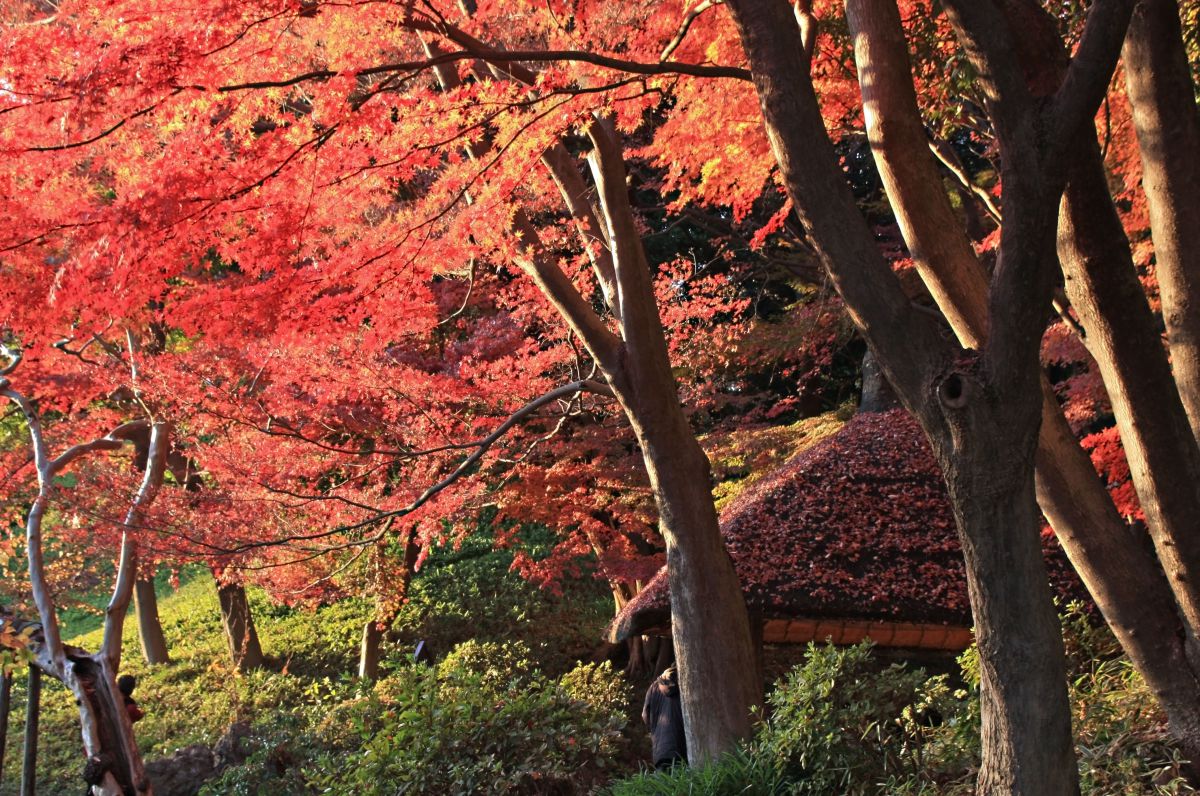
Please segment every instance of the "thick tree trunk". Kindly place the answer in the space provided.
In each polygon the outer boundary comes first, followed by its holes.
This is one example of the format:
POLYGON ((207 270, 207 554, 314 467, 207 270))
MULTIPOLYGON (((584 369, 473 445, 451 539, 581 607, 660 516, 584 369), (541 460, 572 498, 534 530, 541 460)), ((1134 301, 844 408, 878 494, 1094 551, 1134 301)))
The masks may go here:
POLYGON ((762 704, 762 682, 756 679, 753 647, 744 597, 730 558, 724 546, 713 501, 709 463, 683 415, 677 399, 664 345, 660 356, 640 356, 632 350, 627 360, 629 380, 611 380, 639 441, 658 505, 661 532, 666 542, 672 613, 672 634, 680 675, 680 685, 690 763, 699 765, 715 759, 752 734, 751 708, 762 704))
MULTIPOLYGON (((1132 662, 1147 681, 1170 718, 1173 734, 1189 758, 1200 760, 1200 683, 1184 654, 1183 633, 1170 589, 1153 554, 1117 513, 1106 490, 1064 418, 1051 386, 1042 380, 1043 409, 1037 456, 1036 483, 1039 504, 1080 576, 1132 662)), ((868 135, 885 189, 919 271, 964 347, 981 347, 987 333, 987 281, 967 239, 953 223, 953 214, 938 174, 927 153, 927 138, 918 109, 899 12, 892 0, 846 0, 847 16, 854 39, 868 135)))
POLYGON ((1099 485, 1089 458, 1079 446, 1048 387, 1043 391, 1043 419, 1037 456, 1036 487, 1040 507, 1111 630, 1166 712, 1173 737, 1188 760, 1200 761, 1200 677, 1187 653, 1184 630, 1168 582, 1142 534, 1121 521, 1110 498, 1099 485))
POLYGON ((712 761, 752 734, 752 710, 763 702, 762 683, 755 677, 753 650, 744 596, 722 538, 712 496, 710 467, 680 405, 650 276, 650 270, 629 200, 623 156, 614 127, 598 118, 587 131, 595 147, 589 157, 614 265, 619 297, 621 339, 615 351, 600 348, 608 332, 590 332, 592 350, 637 437, 657 505, 660 528, 665 543, 672 612, 672 631, 678 666, 689 762, 701 764, 712 761))
POLYGON ((1017 446, 995 423, 992 417, 966 438, 989 441, 941 458, 959 527, 967 566, 969 590, 980 660, 983 764, 978 783, 980 794, 1077 794, 1078 786, 1065 684, 1065 664, 1061 643, 1051 643, 1060 633, 1044 567, 1024 563, 1042 557, 1036 529, 1040 526, 1032 476, 1032 446, 1017 446))
POLYGON ((165 664, 171 662, 159 615, 154 581, 150 579, 137 579, 134 590, 134 601, 138 624, 140 646, 144 660, 150 664, 165 664))
POLYGON ((1182 39, 1179 11, 1175 0, 1140 0, 1130 24, 1123 51, 1125 76, 1143 167, 1142 185, 1147 201, 1155 250, 1156 268, 1175 379, 1195 436, 1200 438, 1200 132, 1193 83, 1182 39))
POLYGON ((236 583, 218 584, 218 595, 223 625, 232 660, 237 670, 243 672, 264 667, 265 661, 257 635, 244 586, 236 583))
POLYGON ((1054 206, 1037 174, 1004 177, 1016 205, 1033 205, 1006 228, 998 274, 1005 275, 991 302, 1005 313, 1003 327, 980 362, 960 355, 918 318, 879 253, 853 201, 828 140, 787 3, 782 0, 731 0, 729 5, 740 34, 760 100, 768 136, 791 199, 836 287, 897 391, 922 422, 945 473, 959 523, 983 671, 983 758, 978 786, 981 794, 1072 794, 1078 792, 1061 642, 1040 550, 1032 473, 1040 405, 1036 358, 1039 308, 1049 303, 1051 280, 1047 262, 1053 251, 1052 213, 1035 212, 1038 204, 1054 206))
POLYGON ((373 680, 378 679, 380 658, 380 648, 384 635, 384 631, 379 622, 372 618, 364 624, 360 647, 358 674, 360 678, 373 680))
POLYGON ((1130 257, 1128 241, 1112 203, 1095 139, 1091 135, 1080 147, 1063 200, 1059 224, 1059 254, 1066 281, 1066 291, 1087 333, 1085 343, 1097 362, 1110 398, 1134 484, 1163 569, 1192 636, 1200 626, 1200 534, 1196 534, 1195 521, 1200 515, 1200 451, 1177 390, 1148 303, 1130 257))

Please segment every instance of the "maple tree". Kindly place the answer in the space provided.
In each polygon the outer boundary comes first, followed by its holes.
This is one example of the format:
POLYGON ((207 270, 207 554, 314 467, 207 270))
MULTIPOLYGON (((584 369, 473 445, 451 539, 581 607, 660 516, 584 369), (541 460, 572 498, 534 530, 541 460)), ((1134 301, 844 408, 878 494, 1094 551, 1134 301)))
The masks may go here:
MULTIPOLYGON (((448 536, 446 521, 496 499, 511 517, 547 519, 572 530, 550 560, 516 565, 543 579, 591 550, 616 589, 638 580, 657 511, 670 568, 689 731, 702 760, 748 733, 748 708, 761 697, 749 676, 749 631, 712 510, 706 463, 676 393, 694 413, 715 369, 752 365, 753 333, 735 339, 729 299, 710 300, 685 259, 650 255, 656 230, 635 194, 643 180, 672 214, 716 235, 745 239, 745 259, 780 256, 810 280, 813 247, 890 375, 932 436, 964 529, 973 592, 1006 596, 974 608, 979 626, 1002 637, 1013 613, 1040 617, 1036 666, 984 642, 986 687, 1016 676, 1053 709, 1056 627, 1039 576, 1030 464, 1036 448, 1040 504, 1128 652, 1160 696, 1186 749, 1195 747, 1195 693, 1175 612, 1191 598, 1131 537, 1035 366, 1056 272, 1046 264, 1065 156, 1103 95, 1127 3, 1097 3, 1098 35, 1067 34, 1102 65, 1024 88, 1011 61, 1034 58, 1025 39, 984 47, 966 10, 939 15, 917 2, 892 24, 887 3, 849 4, 848 24, 835 3, 701 3, 686 11, 651 2, 330 4, 305 2, 195 3, 155 9, 138 2, 9 6, 0 87, 0 144, 16 166, 3 170, 0 209, 13 221, 0 242, 0 323, 27 350, 24 370, 44 412, 116 418, 110 397, 127 383, 86 360, 97 350, 132 356, 123 329, 151 339, 136 386, 144 400, 175 423, 180 449, 203 470, 204 490, 162 490, 146 543, 156 561, 205 560, 233 580, 250 575, 283 601, 328 599, 348 589, 371 593, 386 623, 425 547, 448 536), (910 258, 963 348, 953 345, 895 282, 904 251, 886 261, 848 193, 827 137, 865 123, 910 258), (974 220, 983 260, 999 258, 990 281, 934 170, 918 108, 941 123, 932 147, 974 220), (901 97, 883 78, 911 74, 873 35, 914 42, 921 99, 901 97), (998 161, 998 181, 980 185, 951 144, 964 128, 998 161), (1064 127, 1041 141, 1024 140, 1033 93, 1053 105, 1064 127), (989 562, 990 543, 1022 551, 1025 582, 989 562), (756 39, 746 13, 772 13, 778 39, 756 39), (711 581, 719 594, 720 616, 700 610, 696 586, 711 581), (992 458, 996 474, 953 444, 962 434, 992 458), (889 143, 881 133, 906 117, 908 138, 889 143), (806 110, 800 129, 785 125, 795 102, 806 110), (767 92, 773 75, 797 85, 767 92), (1007 497, 979 485, 1007 483, 1007 497)), ((1103 374, 1127 449, 1135 416, 1122 408, 1113 366, 1143 358, 1158 370, 1149 392, 1172 392, 1189 379, 1149 354, 1144 312, 1126 353, 1097 351, 1066 410, 1082 418, 1103 374)), ((1175 458, 1130 473, 1161 551, 1169 551, 1190 503, 1148 500, 1155 474, 1186 480, 1195 468, 1187 441, 1171 440, 1175 458)), ((1007 705, 989 702, 986 732, 1067 773, 1062 711, 1044 710, 1045 732, 1002 727, 1007 705)), ((1076 309, 1059 328, 1097 329, 1117 316, 1110 307, 1089 315, 1083 261, 1066 284, 1076 309)), ((1045 25, 1026 3, 978 11, 1003 31, 1007 15, 1045 25)), ((983 783, 1008 788, 1005 756, 990 742, 983 783)), ((1124 277, 1122 309, 1146 300, 1128 262, 1107 263, 1124 277)), ((1105 211, 1106 186, 1089 184, 1075 195, 1105 211)), ((1186 401, 1153 429, 1177 432, 1186 401)), ((1063 38, 1039 49, 1052 62, 1063 38)), ((1111 431, 1097 451, 1112 460, 1111 431)), ((1160 435, 1141 448, 1169 451, 1160 435)), ((1178 480, 1162 494, 1188 497, 1178 480)))

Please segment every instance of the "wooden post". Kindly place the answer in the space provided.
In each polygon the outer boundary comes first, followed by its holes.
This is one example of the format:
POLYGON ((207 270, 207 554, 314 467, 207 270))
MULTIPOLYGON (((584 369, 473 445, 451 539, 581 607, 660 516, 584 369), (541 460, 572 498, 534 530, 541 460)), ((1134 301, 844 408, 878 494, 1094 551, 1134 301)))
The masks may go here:
POLYGON ((36 767, 41 685, 41 670, 33 666, 29 666, 24 743, 24 754, 20 796, 36 796, 36 767))
POLYGON ((0 782, 3 778, 4 757, 6 748, 7 733, 11 703, 11 695, 12 677, 11 673, 6 673, 0 680, 0 782))

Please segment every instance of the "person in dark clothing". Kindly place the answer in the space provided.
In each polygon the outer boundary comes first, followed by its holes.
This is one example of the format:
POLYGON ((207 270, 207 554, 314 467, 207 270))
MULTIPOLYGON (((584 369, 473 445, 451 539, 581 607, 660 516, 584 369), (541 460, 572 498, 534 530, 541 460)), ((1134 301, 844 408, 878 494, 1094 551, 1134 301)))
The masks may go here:
POLYGON ((642 717, 650 733, 652 742, 652 757, 655 768, 659 770, 669 769, 677 762, 686 764, 687 756, 683 717, 676 667, 672 664, 656 679, 651 683, 646 693, 642 717))
POLYGON ((131 675, 123 675, 117 678, 117 686, 123 698, 124 704, 129 715, 131 722, 136 722, 143 718, 145 714, 140 708, 132 696, 137 681, 135 677, 131 675))

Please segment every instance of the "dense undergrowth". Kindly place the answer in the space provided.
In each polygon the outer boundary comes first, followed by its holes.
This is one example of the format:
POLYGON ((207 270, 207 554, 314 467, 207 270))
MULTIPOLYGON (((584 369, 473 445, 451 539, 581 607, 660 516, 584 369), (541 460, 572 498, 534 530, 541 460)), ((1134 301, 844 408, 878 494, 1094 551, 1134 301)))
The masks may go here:
MULTIPOLYGON (((935 675, 896 662, 884 668, 867 644, 849 648, 810 644, 807 659, 780 680, 768 700, 769 717, 761 724, 754 740, 709 767, 643 774, 613 784, 608 796, 649 796, 673 794, 710 794, 714 796, 866 796, 966 796, 973 793, 979 757, 978 665, 973 648, 961 656, 959 676, 935 675)), ((1181 776, 1181 761, 1167 742, 1163 719, 1146 688, 1105 627, 1097 627, 1081 610, 1067 610, 1063 624, 1070 665, 1070 690, 1082 793, 1102 796, 1176 795, 1194 793, 1181 776)))
MULTIPOLYGON (((610 609, 605 589, 593 582, 569 584, 562 597, 540 592, 507 571, 507 557, 472 539, 461 550, 436 552, 418 578, 385 657, 384 675, 374 684, 352 678, 359 634, 371 608, 350 599, 309 612, 276 606, 252 590, 252 602, 270 669, 237 677, 229 670, 211 577, 196 573, 160 602, 173 664, 149 668, 137 662, 133 627, 127 629, 129 671, 141 678, 137 695, 148 716, 136 728, 146 758, 162 757, 189 743, 213 744, 233 721, 249 722, 248 759, 205 785, 205 794, 416 794, 491 793, 566 794, 850 794, 969 795, 978 759, 978 704, 971 653, 962 656, 960 673, 932 676, 907 664, 887 664, 867 646, 840 649, 816 646, 776 684, 757 737, 717 765, 662 774, 645 772, 645 736, 637 719, 641 689, 608 667, 577 663, 593 647, 610 609), (410 653, 415 638, 426 639, 440 657, 435 667, 413 664, 410 653)), ((1186 789, 1151 697, 1107 633, 1075 612, 1065 622, 1083 791, 1090 794, 1185 794, 1186 789)), ((65 689, 49 683, 44 698, 39 794, 81 793, 77 718, 65 689)), ((19 746, 11 734, 1 794, 15 794, 19 746)), ((98 632, 91 629, 75 641, 95 647, 98 632)), ((21 715, 22 689, 17 686, 17 716, 21 715)))

